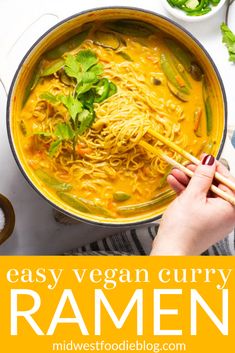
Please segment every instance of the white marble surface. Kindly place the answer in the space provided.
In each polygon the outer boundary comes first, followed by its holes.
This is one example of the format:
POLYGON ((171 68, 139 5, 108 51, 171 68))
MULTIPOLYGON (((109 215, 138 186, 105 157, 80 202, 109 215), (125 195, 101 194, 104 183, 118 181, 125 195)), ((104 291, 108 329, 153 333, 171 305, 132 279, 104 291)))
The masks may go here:
MULTIPOLYGON (((5 119, 6 97, 4 91, 0 86, 0 193, 4 194, 12 201, 16 214, 16 226, 13 234, 0 248, 0 255, 15 254, 54 254, 62 252, 113 232, 109 229, 103 228, 98 229, 86 224, 81 224, 77 226, 63 226, 56 223, 52 217, 52 210, 49 205, 36 194, 27 183, 19 171, 17 167, 9 147, 6 131, 5 119)), ((42 0, 38 2, 30 0, 0 0, 0 76, 8 88, 18 63, 34 41, 47 29, 59 20, 83 10, 95 7, 117 5, 134 6, 151 10, 169 16, 162 7, 160 0, 150 1, 130 0, 120 1, 88 0, 84 1, 74 0, 61 1, 51 0, 42 0), (31 22, 35 22, 34 26, 30 27, 31 22), (46 12, 46 16, 41 17, 46 12)), ((222 44, 219 27, 224 17, 224 8, 216 16, 206 22, 199 24, 181 23, 200 40, 212 56, 220 72, 225 85, 228 100, 229 116, 229 125, 235 125, 235 106, 234 102, 235 82, 235 66, 228 62, 228 56, 225 48, 222 44)), ((225 157, 229 159, 234 175, 235 163, 234 151, 228 142, 224 152, 225 157)), ((233 13, 235 17, 235 7, 233 13)))

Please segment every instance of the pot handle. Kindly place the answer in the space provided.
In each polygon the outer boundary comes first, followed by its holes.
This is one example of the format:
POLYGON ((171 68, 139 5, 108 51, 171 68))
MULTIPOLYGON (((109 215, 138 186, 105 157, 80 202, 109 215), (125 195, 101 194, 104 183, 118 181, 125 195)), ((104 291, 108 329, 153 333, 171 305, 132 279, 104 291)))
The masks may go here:
POLYGON ((13 75, 17 68, 20 60, 14 60, 13 62, 13 57, 20 57, 22 53, 21 49, 19 53, 17 53, 17 49, 24 47, 30 48, 31 44, 33 44, 35 40, 31 38, 37 37, 41 34, 51 26, 48 22, 48 18, 52 18, 52 17, 58 21, 60 17, 56 14, 50 12, 42 14, 38 17, 25 28, 22 33, 18 36, 14 42, 10 47, 7 52, 3 61, 0 76, 0 84, 3 88, 7 97, 10 86, 10 84, 13 75), (45 21, 42 25, 42 21, 47 17, 47 21, 45 21), (35 36, 31 32, 32 28, 34 30, 35 36), (30 39, 28 35, 30 30, 30 39))

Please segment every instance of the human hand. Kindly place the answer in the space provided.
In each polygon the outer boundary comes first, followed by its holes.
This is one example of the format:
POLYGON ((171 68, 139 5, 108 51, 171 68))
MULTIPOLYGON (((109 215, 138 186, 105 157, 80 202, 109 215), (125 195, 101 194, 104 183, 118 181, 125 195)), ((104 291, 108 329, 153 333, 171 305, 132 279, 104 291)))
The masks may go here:
MULTIPOLYGON (((223 165, 215 160, 213 156, 205 154, 199 166, 191 165, 187 167, 195 172, 191 180, 181 171, 177 169, 173 169, 167 180, 173 189, 177 192, 178 196, 171 204, 164 214, 160 224, 157 236, 154 241, 151 255, 199 255, 206 250, 212 245, 221 240, 232 231, 235 226, 235 207, 221 198, 211 194, 209 190, 211 185, 216 171, 233 180, 234 179, 223 165)), ((235 193, 225 186, 219 183, 218 187, 224 191, 234 196, 235 193)))

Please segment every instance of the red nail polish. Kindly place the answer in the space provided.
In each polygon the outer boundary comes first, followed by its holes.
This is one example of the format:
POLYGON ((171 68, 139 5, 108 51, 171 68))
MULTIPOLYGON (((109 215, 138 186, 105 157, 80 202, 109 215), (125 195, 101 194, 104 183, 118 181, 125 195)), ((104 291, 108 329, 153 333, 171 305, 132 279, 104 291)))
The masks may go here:
POLYGON ((203 158, 202 163, 203 165, 207 165, 212 166, 214 164, 215 160, 215 158, 211 155, 207 155, 203 158))

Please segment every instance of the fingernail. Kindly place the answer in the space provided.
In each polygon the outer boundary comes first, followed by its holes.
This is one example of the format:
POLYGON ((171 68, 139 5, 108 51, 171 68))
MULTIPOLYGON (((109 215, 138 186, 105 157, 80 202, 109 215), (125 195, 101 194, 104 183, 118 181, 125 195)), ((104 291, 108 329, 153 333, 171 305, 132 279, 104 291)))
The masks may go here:
POLYGON ((215 158, 211 155, 207 155, 203 158, 202 163, 203 165, 207 165, 212 166, 214 164, 215 160, 215 158))

